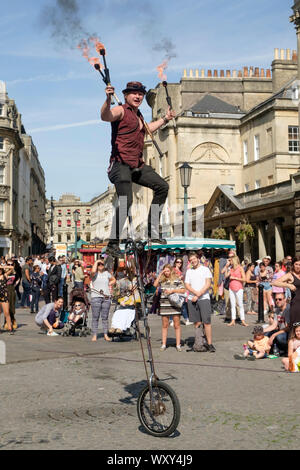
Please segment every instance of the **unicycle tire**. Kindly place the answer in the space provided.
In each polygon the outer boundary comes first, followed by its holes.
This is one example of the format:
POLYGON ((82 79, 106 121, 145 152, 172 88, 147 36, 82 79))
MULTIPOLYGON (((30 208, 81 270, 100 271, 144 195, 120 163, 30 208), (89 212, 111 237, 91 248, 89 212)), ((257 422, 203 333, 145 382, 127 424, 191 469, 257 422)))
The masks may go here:
POLYGON ((166 437, 172 435, 177 429, 180 419, 180 404, 176 394, 170 386, 161 381, 156 381, 154 385, 152 385, 153 397, 153 405, 151 406, 149 383, 142 389, 138 397, 137 408, 138 415, 140 422, 149 434, 156 437, 166 437))

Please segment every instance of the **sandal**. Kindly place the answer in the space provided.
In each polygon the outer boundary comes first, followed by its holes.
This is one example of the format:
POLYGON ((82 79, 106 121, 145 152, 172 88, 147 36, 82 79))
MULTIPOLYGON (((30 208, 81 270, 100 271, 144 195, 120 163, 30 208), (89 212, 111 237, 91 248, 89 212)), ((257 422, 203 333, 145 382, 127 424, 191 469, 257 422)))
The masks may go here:
POLYGON ((110 336, 104 335, 104 340, 108 342, 112 342, 112 338, 108 337, 110 336))

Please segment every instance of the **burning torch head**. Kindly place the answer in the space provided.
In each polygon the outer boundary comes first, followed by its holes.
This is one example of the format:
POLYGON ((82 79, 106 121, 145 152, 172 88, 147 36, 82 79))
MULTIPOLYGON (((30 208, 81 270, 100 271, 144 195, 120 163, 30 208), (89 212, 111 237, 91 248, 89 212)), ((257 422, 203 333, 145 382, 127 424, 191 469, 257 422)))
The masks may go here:
POLYGON ((146 92, 146 87, 139 82, 134 81, 132 82, 127 83, 126 89, 123 90, 123 94, 129 93, 132 92, 140 92, 144 94, 145 96, 146 92))

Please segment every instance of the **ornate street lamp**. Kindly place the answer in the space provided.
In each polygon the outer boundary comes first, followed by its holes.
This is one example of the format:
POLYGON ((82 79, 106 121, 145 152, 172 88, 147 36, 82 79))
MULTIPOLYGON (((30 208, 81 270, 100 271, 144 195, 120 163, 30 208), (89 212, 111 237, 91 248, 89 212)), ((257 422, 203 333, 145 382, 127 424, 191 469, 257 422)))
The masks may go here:
POLYGON ((78 210, 76 210, 73 212, 73 216, 75 224, 75 259, 77 259, 77 231, 79 218, 79 214, 78 210))
POLYGON ((180 172, 181 184, 184 189, 184 237, 188 237, 188 207, 188 196, 187 189, 190 185, 191 182, 192 168, 186 161, 181 167, 179 167, 180 172))

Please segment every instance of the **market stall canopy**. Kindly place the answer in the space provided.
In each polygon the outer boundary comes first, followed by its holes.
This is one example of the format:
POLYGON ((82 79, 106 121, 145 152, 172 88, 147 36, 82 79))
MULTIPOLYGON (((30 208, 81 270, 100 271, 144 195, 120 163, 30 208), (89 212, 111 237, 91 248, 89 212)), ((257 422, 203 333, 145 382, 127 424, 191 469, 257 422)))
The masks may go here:
MULTIPOLYGON (((150 248, 152 250, 177 250, 175 249, 184 250, 197 250, 202 248, 211 249, 236 249, 236 245, 235 241, 229 240, 214 239, 202 238, 194 238, 171 238, 166 240, 168 244, 162 245, 156 244, 152 244, 150 248)), ((146 245, 145 249, 148 250, 150 246, 146 245)))
MULTIPOLYGON (((202 238, 194 238, 192 237, 188 238, 170 238, 166 240, 168 242, 164 245, 158 244, 153 244, 149 247, 148 245, 145 246, 145 250, 171 250, 175 251, 178 250, 198 250, 203 248, 208 249, 229 249, 236 250, 236 245, 235 241, 229 240, 216 239, 202 238)), ((125 244, 121 244, 120 248, 123 253, 125 249, 125 244)), ((101 252, 105 253, 105 247, 101 252)))
MULTIPOLYGON (((81 249, 81 247, 82 245, 87 243, 87 242, 81 239, 77 241, 77 250, 81 249)), ((75 243, 71 245, 68 245, 67 251, 74 251, 75 249, 75 243)))

